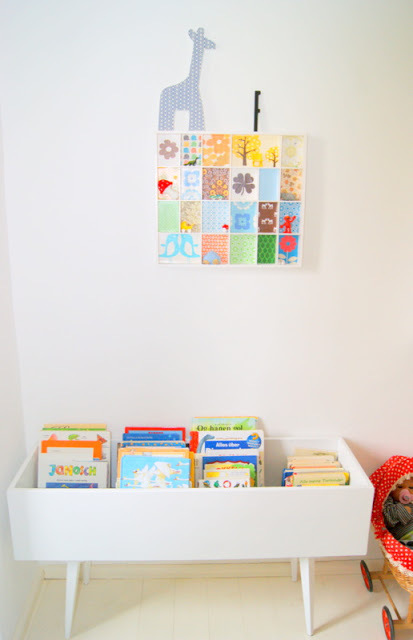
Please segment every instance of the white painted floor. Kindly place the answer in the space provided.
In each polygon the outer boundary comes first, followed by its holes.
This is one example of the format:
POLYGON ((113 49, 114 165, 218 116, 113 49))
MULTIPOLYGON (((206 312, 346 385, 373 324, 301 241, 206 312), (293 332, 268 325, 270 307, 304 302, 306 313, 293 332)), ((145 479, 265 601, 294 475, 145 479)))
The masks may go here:
MULTIPOLYGON (((288 577, 261 577, 257 578, 232 578, 168 579, 158 578, 126 579, 94 579, 87 585, 80 584, 72 632, 73 640, 174 640, 306 640, 300 581, 293 583, 288 577)), ((315 632, 313 637, 322 640, 385 640, 381 619, 382 606, 389 603, 381 585, 374 580, 374 593, 367 592, 359 572, 347 575, 315 575, 315 632)), ((65 580, 44 580, 39 600, 24 640, 64 640, 65 580)), ((394 581, 387 584, 402 616, 406 615, 408 594, 394 581)), ((413 639, 413 631, 396 630, 396 640, 413 639)))

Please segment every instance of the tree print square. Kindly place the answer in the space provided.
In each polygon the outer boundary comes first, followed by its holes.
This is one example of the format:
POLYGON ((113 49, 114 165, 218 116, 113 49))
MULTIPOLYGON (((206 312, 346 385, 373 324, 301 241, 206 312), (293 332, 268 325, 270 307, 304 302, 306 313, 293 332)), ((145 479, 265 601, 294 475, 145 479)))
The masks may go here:
POLYGON ((300 134, 256 133, 237 133, 193 131, 189 132, 163 131, 157 133, 157 196, 158 263, 207 266, 256 266, 264 268, 285 268, 301 266, 305 205, 306 136, 300 134))

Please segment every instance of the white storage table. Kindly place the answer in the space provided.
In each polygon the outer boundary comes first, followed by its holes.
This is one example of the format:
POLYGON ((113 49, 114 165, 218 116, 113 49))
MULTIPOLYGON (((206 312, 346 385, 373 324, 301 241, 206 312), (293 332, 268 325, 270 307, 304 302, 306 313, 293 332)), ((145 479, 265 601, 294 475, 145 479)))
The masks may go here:
POLYGON ((185 562, 293 559, 293 580, 299 558, 307 633, 313 634, 313 611, 312 586, 315 558, 365 555, 367 548, 371 509, 374 490, 368 478, 343 438, 320 438, 270 437, 265 439, 265 481, 267 486, 236 490, 178 489, 102 489, 90 490, 37 488, 37 449, 25 461, 8 490, 8 500, 15 560, 67 563, 65 634, 70 637, 76 597, 80 563, 101 562, 185 562), (337 487, 281 488, 281 472, 285 465, 287 456, 293 454, 295 446, 336 450, 343 467, 350 472, 350 485, 337 487))

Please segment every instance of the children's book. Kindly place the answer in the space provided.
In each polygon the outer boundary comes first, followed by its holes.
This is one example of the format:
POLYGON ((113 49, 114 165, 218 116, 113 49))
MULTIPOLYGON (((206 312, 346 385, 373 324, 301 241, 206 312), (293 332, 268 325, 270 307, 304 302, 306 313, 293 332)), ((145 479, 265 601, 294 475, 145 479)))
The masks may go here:
POLYGON ((287 467, 292 469, 292 466, 314 466, 315 462, 319 466, 325 464, 335 466, 339 465, 337 459, 332 455, 321 455, 317 456, 288 456, 287 461, 287 467))
POLYGON ((257 486, 257 469, 258 463, 257 454, 253 455, 247 455, 240 453, 236 455, 217 455, 195 454, 195 486, 198 486, 198 481, 203 478, 206 471, 210 471, 218 469, 239 468, 250 468, 251 486, 257 486))
POLYGON ((102 458, 105 459, 110 460, 111 435, 110 431, 103 429, 76 429, 72 428, 56 429, 51 429, 43 429, 40 434, 40 440, 55 441, 55 440, 73 442, 80 442, 94 440, 99 440, 102 444, 102 458))
POLYGON ((63 483, 77 488, 77 484, 96 484, 100 488, 106 488, 108 485, 108 462, 101 460, 85 460, 62 454, 53 454, 45 453, 39 456, 38 465, 38 487, 43 488, 47 487, 48 483, 63 483))
POLYGON ((256 417, 196 417, 192 419, 192 424, 190 432, 190 450, 194 452, 198 450, 199 441, 201 436, 200 434, 205 431, 212 432, 218 431, 222 432, 227 431, 231 431, 256 430, 258 418, 256 417))
MULTIPOLYGON (((80 460, 87 460, 91 461, 94 457, 94 449, 91 447, 82 447, 78 448, 67 446, 69 447, 64 447, 64 455, 66 459, 71 457, 80 460)), ((62 455, 62 447, 54 447, 52 443, 47 449, 48 454, 58 455, 62 455)), ((40 456, 45 454, 40 452, 40 456)))
POLYGON ((210 464, 215 463, 221 464, 226 461, 231 463, 240 462, 251 464, 254 466, 255 472, 257 472, 258 462, 258 457, 257 453, 249 453, 245 454, 241 452, 232 452, 232 455, 230 455, 226 452, 218 452, 216 453, 207 455, 207 454, 202 455, 202 469, 204 470, 206 465, 210 464))
POLYGON ((180 431, 181 433, 181 439, 185 442, 185 427, 145 427, 127 426, 124 431, 127 433, 135 431, 144 431, 157 432, 180 431))
POLYGON ((127 440, 120 443, 119 444, 120 447, 138 446, 143 447, 152 447, 156 444, 156 447, 170 447, 186 449, 187 446, 185 442, 177 440, 141 440, 127 440))
POLYGON ((345 472, 345 469, 341 467, 333 467, 329 469, 326 468, 310 467, 309 468, 291 469, 283 469, 282 476, 282 486, 292 486, 292 480, 289 480, 290 476, 306 473, 312 474, 317 473, 330 473, 345 472))
POLYGON ((180 430, 168 431, 145 431, 132 431, 122 434, 122 441, 157 440, 169 440, 173 441, 176 440, 181 441, 182 439, 180 430))
POLYGON ((190 453, 188 449, 183 450, 179 448, 170 447, 166 449, 165 448, 151 447, 142 447, 137 446, 133 447, 120 448, 118 451, 118 462, 117 475, 120 479, 121 471, 121 464, 122 458, 126 455, 136 455, 152 457, 155 456, 159 457, 181 457, 188 458, 190 457, 190 453))
POLYGON ((255 469, 253 464, 249 464, 241 462, 233 463, 225 462, 221 464, 211 464, 206 466, 204 472, 203 479, 208 479, 211 473, 221 472, 222 471, 236 471, 242 470, 247 471, 249 478, 249 486, 253 487, 257 486, 255 469))
POLYGON ((78 489, 82 488, 83 489, 88 488, 86 489, 93 488, 98 488, 98 484, 96 483, 86 483, 78 482, 80 483, 75 483, 55 482, 46 482, 46 488, 74 488, 78 489))
POLYGON ((234 456, 234 452, 246 454, 249 453, 257 453, 258 457, 257 478, 257 482, 258 486, 264 486, 264 435, 262 430, 244 431, 229 430, 227 431, 201 433, 199 437, 198 451, 211 455, 216 454, 221 455, 226 452, 234 456))
POLYGON ((345 485, 349 484, 349 473, 344 471, 339 471, 335 473, 325 473, 321 472, 311 473, 294 473, 285 479, 285 486, 303 487, 308 486, 330 486, 345 485))
POLYGON ((168 456, 163 456, 123 455, 121 463, 120 484, 120 488, 188 488, 190 485, 190 467, 191 463, 188 458, 168 456))
POLYGON ((43 454, 48 452, 49 448, 57 449, 61 449, 63 454, 66 449, 78 449, 91 448, 93 451, 93 459, 102 459, 102 442, 98 440, 90 440, 74 441, 51 439, 42 440, 40 444, 40 452, 43 454))
POLYGON ((249 468, 239 468, 233 469, 219 469, 212 471, 206 471, 203 480, 200 481, 199 486, 202 486, 206 488, 245 488, 250 487, 250 472, 249 468))
POLYGON ((336 451, 325 450, 321 449, 301 448, 295 448, 293 457, 310 456, 325 456, 323 455, 333 456, 333 459, 336 460, 338 456, 336 451))
POLYGON ((88 430, 93 431, 97 430, 99 431, 107 429, 107 425, 103 423, 50 423, 43 426, 43 431, 50 430, 70 430, 68 431, 77 430, 88 430))
POLYGON ((257 422, 258 418, 250 416, 246 417, 221 417, 193 417, 192 422, 191 430, 194 431, 244 430, 257 429, 257 422))
POLYGON ((264 446, 264 435, 262 430, 232 430, 222 431, 203 432, 199 434, 198 453, 209 449, 213 450, 239 448, 257 450, 263 450, 264 446))

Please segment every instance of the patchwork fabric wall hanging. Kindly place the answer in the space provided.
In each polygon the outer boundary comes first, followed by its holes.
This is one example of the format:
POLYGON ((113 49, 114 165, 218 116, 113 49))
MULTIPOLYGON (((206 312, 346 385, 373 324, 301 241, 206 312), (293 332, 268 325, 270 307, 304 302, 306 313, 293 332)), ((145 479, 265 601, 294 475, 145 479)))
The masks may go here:
POLYGON ((162 131, 157 135, 157 210, 158 232, 158 262, 166 264, 270 266, 281 267, 301 265, 303 236, 306 139, 304 135, 252 134, 226 134, 195 132, 182 133, 162 131))

